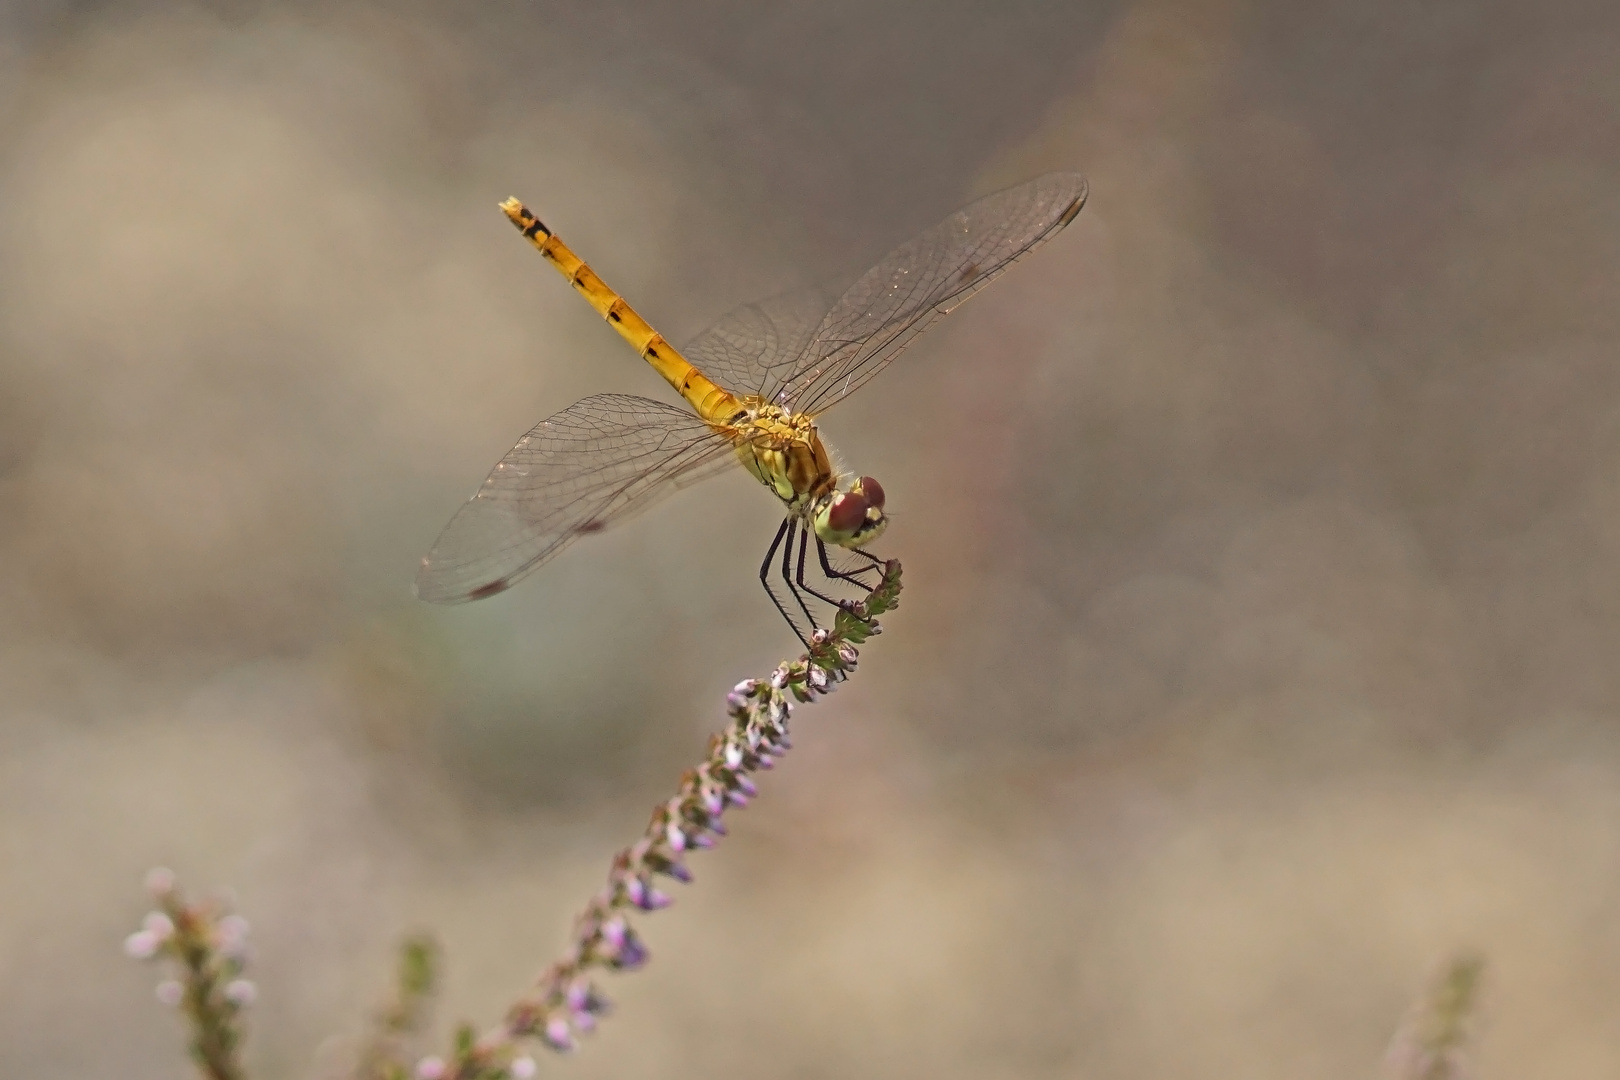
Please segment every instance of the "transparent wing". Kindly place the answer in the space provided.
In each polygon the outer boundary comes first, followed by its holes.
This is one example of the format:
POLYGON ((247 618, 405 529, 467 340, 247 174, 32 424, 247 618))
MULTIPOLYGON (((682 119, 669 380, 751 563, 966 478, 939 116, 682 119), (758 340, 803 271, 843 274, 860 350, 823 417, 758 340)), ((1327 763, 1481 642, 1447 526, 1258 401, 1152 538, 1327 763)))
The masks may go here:
POLYGON ((1087 182, 1077 174, 1053 173, 979 199, 899 247, 856 281, 825 315, 811 335, 800 363, 772 397, 795 411, 817 414, 848 395, 888 365, 913 339, 1074 219, 1087 197, 1087 182))
POLYGON ((773 399, 790 376, 799 368, 816 331, 837 295, 823 286, 787 293, 738 308, 728 313, 681 348, 683 356, 727 389, 739 394, 756 394, 769 400, 773 399))
POLYGON ((450 521, 423 562, 415 586, 420 599, 438 603, 455 603, 496 594, 562 550, 570 541, 648 507, 661 496, 720 471, 730 463, 731 442, 684 409, 640 397, 610 394, 589 396, 537 425, 502 458, 477 492, 450 521))

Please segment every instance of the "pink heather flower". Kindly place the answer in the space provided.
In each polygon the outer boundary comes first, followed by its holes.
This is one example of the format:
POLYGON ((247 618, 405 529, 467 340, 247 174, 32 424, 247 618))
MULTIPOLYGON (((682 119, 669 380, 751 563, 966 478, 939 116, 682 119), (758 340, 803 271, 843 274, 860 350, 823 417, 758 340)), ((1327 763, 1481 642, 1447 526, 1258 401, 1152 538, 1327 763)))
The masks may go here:
POLYGON ((522 1055, 513 1059, 509 1067, 509 1071, 514 1080, 530 1080, 536 1074, 537 1066, 533 1058, 527 1055, 522 1055))
POLYGON ((182 1000, 184 995, 183 987, 178 981, 170 979, 160 982, 155 989, 155 994, 160 1002, 168 1006, 178 1006, 182 1000))
POLYGON ((245 945, 249 930, 249 921, 236 913, 221 918, 216 925, 216 932, 219 949, 228 953, 241 950, 245 945))
POLYGON ((428 1056, 419 1060, 415 1068, 415 1075, 418 1080, 442 1080, 446 1073, 446 1064, 442 1059, 436 1056, 428 1056))
POLYGON ((811 667, 807 675, 807 682, 816 690, 824 693, 829 689, 830 682, 825 671, 818 667, 811 667))
POLYGON ((163 867, 158 867, 150 870, 145 879, 145 886, 149 892, 160 899, 172 893, 175 886, 175 874, 170 870, 163 867))
POLYGON ((734 693, 745 696, 752 696, 756 691, 758 687, 758 680, 750 679, 745 679, 737 684, 733 689, 734 693))
POLYGON ((162 939, 148 930, 142 930, 131 934, 125 939, 123 947, 126 954, 133 959, 142 960, 150 959, 155 956, 162 944, 162 939))
POLYGON ((174 932, 174 925, 169 916, 161 912, 154 911, 148 914, 143 920, 143 929, 154 936, 160 943, 167 940, 174 932))
POLYGON ((830 635, 826 629, 818 628, 812 633, 811 640, 813 646, 819 646, 825 644, 830 635))
POLYGON ((575 1044, 567 1019, 559 1016, 548 1021, 541 1037, 546 1044, 556 1050, 563 1052, 573 1051, 575 1044))
POLYGON ((227 1000, 240 1008, 246 1008, 255 1002, 257 995, 256 985, 251 980, 238 978, 228 983, 224 990, 224 995, 227 1000))

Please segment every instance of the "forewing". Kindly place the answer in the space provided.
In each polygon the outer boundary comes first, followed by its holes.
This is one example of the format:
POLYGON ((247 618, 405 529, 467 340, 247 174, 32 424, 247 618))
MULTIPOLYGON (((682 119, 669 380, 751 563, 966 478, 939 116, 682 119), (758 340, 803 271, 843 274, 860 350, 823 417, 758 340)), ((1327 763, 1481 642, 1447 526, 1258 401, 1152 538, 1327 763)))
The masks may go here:
POLYGON ((681 348, 690 362, 735 394, 756 394, 770 401, 800 366, 818 327, 837 295, 820 287, 795 291, 739 307, 725 315, 681 348))
POLYGON ((438 603, 456 603, 500 592, 553 556, 579 535, 593 533, 650 505, 664 494, 717 472, 727 464, 731 443, 686 410, 652 400, 628 395, 594 395, 539 423, 500 460, 478 491, 450 521, 423 562, 415 586, 420 599, 438 603))
POLYGON ((1077 174, 1053 173, 979 199, 894 250, 864 275, 833 305, 812 334, 804 358, 779 390, 780 401, 795 411, 817 414, 843 398, 887 366, 911 340, 1068 224, 1083 206, 1087 193, 1086 181, 1077 174))

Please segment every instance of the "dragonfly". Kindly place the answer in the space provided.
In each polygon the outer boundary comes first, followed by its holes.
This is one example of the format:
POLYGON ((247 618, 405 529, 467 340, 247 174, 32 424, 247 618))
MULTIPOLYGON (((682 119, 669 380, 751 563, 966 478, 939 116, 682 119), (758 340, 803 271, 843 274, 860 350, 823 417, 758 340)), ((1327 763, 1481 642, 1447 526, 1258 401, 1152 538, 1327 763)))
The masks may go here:
POLYGON ((840 582, 870 588, 863 575, 881 571, 882 561, 866 549, 889 525, 885 491, 875 478, 843 471, 819 435, 817 419, 885 369, 914 339, 1073 221, 1088 198, 1087 182, 1075 173, 1052 173, 980 198, 894 249, 838 296, 816 287, 738 307, 676 350, 515 197, 499 204, 512 223, 594 308, 682 398, 685 408, 633 395, 595 394, 540 422, 520 439, 449 522, 420 565, 415 591, 422 600, 449 605, 500 594, 582 537, 600 532, 673 492, 739 464, 780 500, 786 513, 759 568, 759 579, 779 612, 807 648, 817 628, 809 599, 854 612, 855 606, 822 590, 840 582), (822 576, 820 586, 806 578, 806 563, 813 544, 822 576), (842 567, 829 559, 828 545, 841 550, 842 567))

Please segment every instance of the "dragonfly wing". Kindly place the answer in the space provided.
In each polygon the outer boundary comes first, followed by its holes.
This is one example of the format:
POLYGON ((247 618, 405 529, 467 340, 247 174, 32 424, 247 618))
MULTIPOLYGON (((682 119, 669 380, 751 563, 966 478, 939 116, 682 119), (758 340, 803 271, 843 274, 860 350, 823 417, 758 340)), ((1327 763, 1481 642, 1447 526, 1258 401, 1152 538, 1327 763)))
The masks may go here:
POLYGON ((578 536, 593 533, 648 506, 667 493, 720 471, 729 461, 731 442, 688 411, 650 399, 612 394, 587 397, 534 427, 500 460, 478 491, 447 524, 420 568, 415 588, 421 600, 453 604, 499 593, 557 553, 578 536))
POLYGON ((756 394, 771 401, 802 362, 817 329, 838 295, 823 287, 811 287, 745 305, 726 314, 682 347, 682 352, 693 364, 736 394, 756 394))
POLYGON ((864 275, 830 308, 811 336, 809 350, 781 388, 780 401, 796 411, 818 414, 852 392, 884 368, 916 337, 1074 219, 1087 197, 1087 182, 1077 174, 1053 173, 979 199, 894 250, 864 275))

